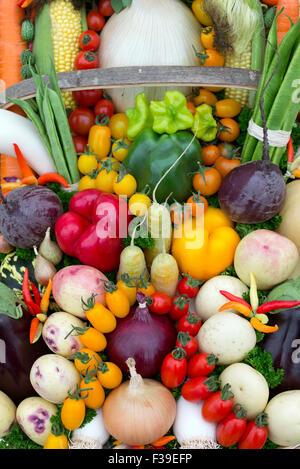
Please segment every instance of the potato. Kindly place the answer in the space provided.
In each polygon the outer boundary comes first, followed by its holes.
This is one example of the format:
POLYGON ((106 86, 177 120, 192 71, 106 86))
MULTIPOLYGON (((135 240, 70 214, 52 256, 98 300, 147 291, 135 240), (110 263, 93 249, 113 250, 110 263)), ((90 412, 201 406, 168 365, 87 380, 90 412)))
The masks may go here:
POLYGON ((52 352, 67 358, 83 348, 83 344, 80 340, 80 336, 77 336, 73 333, 66 338, 67 335, 69 334, 73 327, 83 328, 85 323, 78 318, 66 312, 55 312, 49 316, 44 325, 42 335, 45 342, 52 352))
POLYGON ((267 404, 269 397, 269 388, 266 380, 263 375, 247 364, 241 363, 236 363, 229 366, 221 373, 220 378, 222 387, 228 383, 231 385, 231 389, 234 395, 234 402, 240 404, 247 412, 248 419, 252 419, 258 414, 263 412, 267 404))
POLYGON ((248 352, 253 349, 256 343, 256 334, 253 328, 247 320, 234 313, 228 312, 219 312, 208 319, 202 326, 197 336, 200 352, 202 352, 216 355, 219 359, 218 364, 223 365, 227 365, 238 362, 244 359, 248 352))
POLYGON ((7 396, 4 392, 0 391, 0 438, 6 435, 10 432, 11 428, 15 422, 16 414, 16 407, 12 400, 7 396))
POLYGON ((250 273, 252 272, 255 276, 258 289, 263 290, 268 290, 288 279, 296 267, 299 257, 298 249, 294 243, 287 238, 269 230, 262 229, 254 231, 243 238, 236 249, 234 261, 234 266, 238 276, 245 284, 250 285, 250 273))
POLYGON ((68 392, 74 392, 80 381, 80 376, 73 363, 62 356, 51 354, 40 356, 34 363, 30 372, 30 380, 35 392, 48 401, 57 404, 62 403, 68 396, 68 392))
POLYGON ((63 268, 57 272, 53 279, 53 286, 52 291, 54 299, 61 309, 80 318, 85 319, 86 315, 82 307, 82 303, 81 298, 85 301, 94 294, 96 294, 95 301, 104 304, 105 300, 104 280, 108 278, 101 272, 93 267, 82 265, 76 265, 63 268))
POLYGON ((268 416, 268 425, 269 439, 277 445, 286 446, 294 446, 300 443, 300 390, 289 390, 291 391, 286 391, 277 395, 270 400, 265 410, 268 416))
MULTIPOLYGON (((220 307, 229 301, 220 292, 220 290, 225 290, 241 298, 243 294, 248 292, 248 287, 235 277, 221 275, 214 277, 206 282, 204 284, 200 289, 195 299, 195 308, 196 312, 203 321, 206 321, 208 318, 217 313, 220 307)), ((231 309, 227 311, 238 313, 235 310, 231 309)))
POLYGON ((39 445, 43 446, 51 432, 52 423, 50 421, 51 417, 57 413, 57 406, 39 397, 30 397, 22 401, 18 406, 16 415, 18 424, 27 436, 33 441, 39 445))

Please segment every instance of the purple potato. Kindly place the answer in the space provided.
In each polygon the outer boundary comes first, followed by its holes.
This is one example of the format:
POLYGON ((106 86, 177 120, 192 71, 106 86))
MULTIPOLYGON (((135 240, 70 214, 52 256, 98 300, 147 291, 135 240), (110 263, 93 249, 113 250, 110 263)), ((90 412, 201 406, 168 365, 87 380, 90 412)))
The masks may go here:
POLYGON ((49 352, 49 351, 42 338, 34 344, 30 344, 29 339, 29 331, 32 318, 28 312, 23 309, 23 317, 19 319, 13 319, 5 315, 0 314, 0 389, 10 397, 17 406, 23 399, 31 396, 36 395, 29 378, 31 368, 36 359, 49 352))
POLYGON ((264 161, 252 161, 241 165, 235 168, 224 178, 218 194, 220 206, 226 215, 234 222, 252 224, 264 222, 270 219, 279 212, 284 203, 286 194, 286 186, 280 169, 274 164, 269 161, 264 161))
POLYGON ((47 188, 42 186, 24 186, 8 193, 5 198, 6 203, 0 203, 0 231, 7 242, 13 246, 24 249, 32 248, 35 245, 39 245, 42 241, 49 226, 53 232, 56 221, 63 213, 63 208, 59 198, 54 192, 47 188))

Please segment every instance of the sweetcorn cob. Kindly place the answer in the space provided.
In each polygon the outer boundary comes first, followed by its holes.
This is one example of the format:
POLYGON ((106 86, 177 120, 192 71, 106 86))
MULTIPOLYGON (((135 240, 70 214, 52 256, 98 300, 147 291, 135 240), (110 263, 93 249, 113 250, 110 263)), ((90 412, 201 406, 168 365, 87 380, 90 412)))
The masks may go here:
MULTIPOLYGON (((252 61, 252 47, 250 42, 247 49, 239 55, 233 53, 231 54, 226 54, 225 65, 226 67, 251 69, 252 61)), ((225 97, 234 99, 240 103, 243 107, 248 105, 249 97, 249 90, 244 89, 240 89, 226 88, 225 93, 225 97)))
MULTIPOLYGON (((85 11, 76 9, 71 0, 52 0, 51 2, 44 5, 36 20, 36 27, 34 45, 34 53, 38 70, 43 74, 48 74, 50 64, 50 60, 54 60, 56 72, 66 72, 74 70, 74 62, 79 50, 79 37, 82 31, 87 28, 85 25, 85 11)), ((75 109, 76 105, 72 97, 72 92, 62 92, 64 102, 67 108, 75 109)))

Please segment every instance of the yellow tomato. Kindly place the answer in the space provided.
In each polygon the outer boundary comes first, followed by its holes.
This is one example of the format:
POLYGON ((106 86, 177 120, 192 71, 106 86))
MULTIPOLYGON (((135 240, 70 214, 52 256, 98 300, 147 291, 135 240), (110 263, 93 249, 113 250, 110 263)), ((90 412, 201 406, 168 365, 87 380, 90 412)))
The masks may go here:
POLYGON ((214 114, 218 117, 225 118, 232 118, 240 114, 241 110, 241 104, 235 100, 233 99, 225 99, 218 101, 215 105, 216 109, 216 113, 214 114))
POLYGON ((124 113, 117 113, 112 116, 109 123, 109 129, 110 127, 112 137, 116 139, 121 139, 127 136, 128 120, 128 116, 124 113))
POLYGON ((202 29, 201 34, 201 40, 202 44, 205 49, 210 49, 214 48, 216 36, 215 34, 215 30, 213 26, 207 26, 207 27, 202 29))
POLYGON ((113 192, 118 195, 123 195, 129 197, 131 197, 136 191, 137 187, 137 183, 134 177, 130 174, 126 174, 121 180, 121 181, 117 182, 118 176, 115 177, 113 184, 113 192))
POLYGON ((218 101, 216 96, 211 91, 204 89, 200 89, 199 92, 199 94, 193 98, 193 100, 196 106, 200 106, 202 104, 215 105, 217 102, 218 101))
POLYGON ((89 149, 94 153, 100 158, 104 158, 109 154, 111 146, 111 131, 109 127, 104 125, 95 125, 91 127, 89 132, 88 141, 89 149))
POLYGON ((98 163, 98 162, 95 156, 86 154, 82 154, 78 159, 78 168, 81 173, 85 175, 87 175, 92 172, 92 171, 97 169, 98 163))
POLYGON ((101 170, 96 178, 96 182, 95 184, 97 189, 108 193, 113 193, 114 191, 114 179, 118 177, 118 173, 116 171, 112 170, 108 172, 106 171, 108 170, 104 169, 102 170, 101 170))
POLYGON ((102 386, 97 378, 93 378, 96 379, 88 382, 90 380, 82 380, 80 384, 80 389, 84 391, 81 392, 81 397, 82 397, 86 406, 91 409, 97 409, 101 407, 105 399, 105 395, 104 390, 102 386))
POLYGON ((105 299, 107 306, 112 313, 117 317, 122 318, 126 317, 129 313, 130 309, 130 304, 128 299, 124 292, 120 289, 118 287, 118 289, 112 292, 113 293, 107 292, 106 291, 105 298, 105 299))
POLYGON ((116 159, 117 160, 121 162, 126 158, 129 151, 129 146, 130 148, 131 142, 126 138, 122 139, 118 139, 112 146, 112 153, 113 155, 116 159))
POLYGON ((138 287, 137 290, 138 292, 142 292, 143 293, 147 296, 151 296, 156 290, 153 285, 149 283, 147 286, 148 287, 138 287))
POLYGON ((194 0, 192 4, 192 9, 194 14, 198 20, 202 25, 209 26, 213 25, 213 22, 210 16, 206 13, 204 5, 204 0, 194 0))
POLYGON ((61 412, 61 419, 62 423, 67 430, 72 431, 80 427, 80 426, 84 420, 85 416, 86 408, 84 401, 85 400, 72 398, 69 397, 64 401, 61 412))
POLYGON ((95 303, 94 307, 91 309, 86 311, 86 316, 88 320, 94 328, 103 333, 109 333, 113 331, 116 327, 117 323, 116 319, 113 313, 103 305, 99 303, 95 303))
POLYGON ((151 199, 145 194, 140 193, 136 193, 130 197, 129 203, 128 203, 130 211, 133 215, 138 216, 144 216, 151 205, 151 199))
POLYGON ((188 274, 197 279, 207 280, 218 275, 233 263, 235 251, 240 239, 234 229, 231 220, 219 209, 209 207, 204 215, 204 222, 202 226, 202 219, 198 220, 199 226, 197 226, 196 220, 192 219, 188 224, 184 224, 183 228, 183 232, 179 234, 174 231, 174 235, 172 243, 172 253, 178 264, 180 272, 188 274))
POLYGON ((132 306, 134 305, 136 301, 136 297, 137 289, 136 287, 131 287, 127 285, 126 284, 123 280, 119 280, 117 283, 118 288, 124 292, 129 301, 131 307, 132 306))
POLYGON ((75 358, 74 363, 75 367, 79 373, 84 376, 86 374, 87 370, 91 370, 98 366, 97 365, 102 362, 102 360, 99 354, 94 351, 91 350, 86 348, 83 348, 77 353, 82 354, 82 357, 75 358), (89 361, 83 359, 86 358, 86 354, 89 358, 89 361))
POLYGON ((83 345, 87 348, 93 351, 98 352, 102 351, 106 348, 107 342, 107 341, 104 335, 99 331, 92 327, 90 327, 81 335, 79 337, 83 345))
POLYGON ((111 362, 103 362, 98 373, 98 379, 101 385, 105 388, 109 389, 113 389, 120 385, 122 381, 123 375, 122 377, 122 372, 119 367, 115 364, 111 362))
POLYGON ((85 175, 80 179, 78 187, 78 190, 81 191, 88 189, 93 189, 97 188, 96 185, 96 179, 87 175, 85 175))
POLYGON ((69 449, 68 440, 65 434, 58 435, 54 435, 52 432, 48 437, 44 445, 43 449, 49 449, 47 450, 54 449, 69 449))

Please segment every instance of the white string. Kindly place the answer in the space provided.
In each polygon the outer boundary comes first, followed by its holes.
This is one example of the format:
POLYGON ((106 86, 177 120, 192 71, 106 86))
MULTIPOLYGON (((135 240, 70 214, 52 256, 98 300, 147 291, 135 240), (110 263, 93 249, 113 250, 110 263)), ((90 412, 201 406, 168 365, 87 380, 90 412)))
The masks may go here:
MULTIPOLYGON (((288 144, 291 134, 291 132, 280 130, 273 130, 267 129, 267 136, 269 145, 273 147, 284 147, 288 144)), ((258 125, 251 119, 248 126, 248 134, 253 137, 262 142, 263 140, 264 129, 258 125)))

